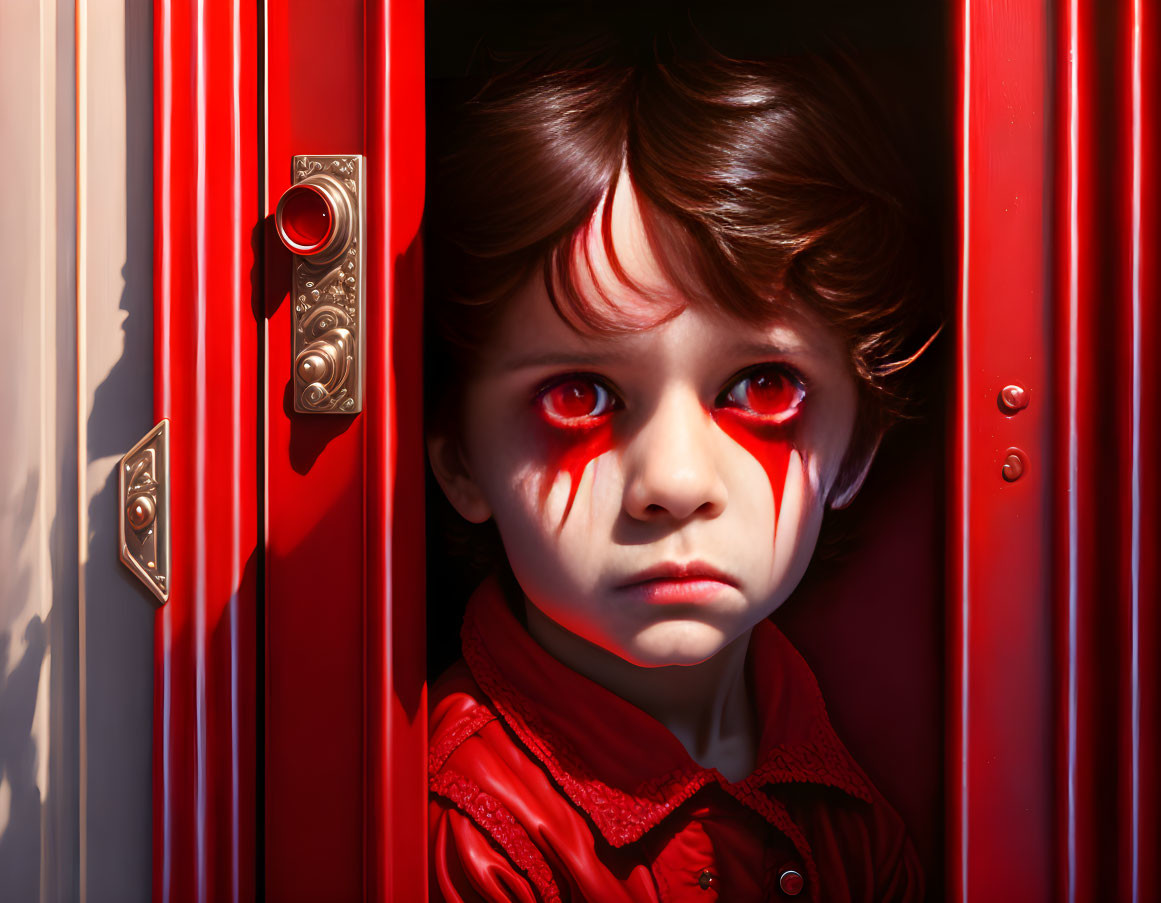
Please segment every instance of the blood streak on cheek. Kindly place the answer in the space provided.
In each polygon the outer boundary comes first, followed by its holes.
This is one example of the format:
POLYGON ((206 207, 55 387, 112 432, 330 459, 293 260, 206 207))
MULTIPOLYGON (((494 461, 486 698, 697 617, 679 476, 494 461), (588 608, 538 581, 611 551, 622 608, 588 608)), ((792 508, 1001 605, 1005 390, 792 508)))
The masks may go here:
POLYGON ((791 453, 794 449, 791 432, 787 425, 772 426, 756 424, 749 418, 731 408, 720 408, 712 414, 719 427, 754 457, 765 470, 773 494, 776 523, 781 505, 791 453))
POLYGON ((583 473, 589 462, 613 448, 614 443, 613 426, 610 418, 605 417, 595 424, 580 426, 561 426, 544 422, 543 429, 547 476, 542 485, 540 495, 540 504, 543 509, 558 473, 565 472, 569 481, 569 491, 566 505, 561 520, 561 525, 567 518, 573 505, 583 473))

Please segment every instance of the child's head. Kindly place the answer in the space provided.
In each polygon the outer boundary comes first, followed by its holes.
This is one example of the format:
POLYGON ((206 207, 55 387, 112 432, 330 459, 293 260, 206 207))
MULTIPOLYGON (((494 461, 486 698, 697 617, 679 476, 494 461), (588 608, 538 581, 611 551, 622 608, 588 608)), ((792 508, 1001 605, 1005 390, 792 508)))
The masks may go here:
POLYGON ((586 641, 639 665, 689 664, 707 659, 775 609, 798 583, 814 550, 824 510, 847 503, 860 486, 884 429, 906 404, 905 368, 921 328, 896 167, 867 98, 833 66, 814 60, 754 64, 715 59, 628 64, 614 45, 591 49, 582 64, 540 73, 528 67, 493 81, 465 109, 432 181, 430 299, 432 397, 429 430, 433 468, 452 505, 471 522, 495 518, 511 567, 534 611, 586 641))

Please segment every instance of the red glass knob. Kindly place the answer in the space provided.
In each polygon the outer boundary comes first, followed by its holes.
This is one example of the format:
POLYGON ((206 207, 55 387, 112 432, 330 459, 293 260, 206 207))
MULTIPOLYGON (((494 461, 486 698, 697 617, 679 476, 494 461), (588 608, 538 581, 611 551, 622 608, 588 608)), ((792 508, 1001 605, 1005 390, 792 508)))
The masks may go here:
POLYGON ((312 254, 324 248, 333 231, 334 217, 330 202, 315 185, 301 184, 288 189, 281 201, 280 235, 290 250, 303 254, 312 254))
POLYGON ((275 225, 279 236, 288 249, 317 263, 325 263, 338 257, 350 243, 354 218, 351 199, 346 189, 334 178, 324 173, 309 177, 292 186, 282 196, 275 211, 275 225))

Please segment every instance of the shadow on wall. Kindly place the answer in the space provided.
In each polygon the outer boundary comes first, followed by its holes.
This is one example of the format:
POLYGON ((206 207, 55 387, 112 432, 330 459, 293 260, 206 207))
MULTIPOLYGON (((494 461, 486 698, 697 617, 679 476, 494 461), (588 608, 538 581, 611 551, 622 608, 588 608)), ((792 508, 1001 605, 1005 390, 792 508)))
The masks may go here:
MULTIPOLYGON (((24 650, 19 661, 9 672, 8 663, 11 634, 0 631, 0 812, 5 808, 2 796, 7 796, 7 824, 0 835, 0 887, 4 888, 6 898, 14 900, 35 900, 39 898, 41 859, 41 800, 37 780, 37 746, 32 733, 41 671, 48 647, 48 627, 39 615, 32 615, 23 633, 24 650)), ((26 595, 28 580, 25 572, 23 581, 25 588, 16 592, 26 595)))
MULTIPOLYGON (((0 631, 0 816, 5 818, 0 830, 0 885, 9 899, 38 900, 40 888, 42 821, 41 798, 37 777, 38 753, 34 725, 42 667, 48 650, 48 624, 36 613, 27 622, 20 637, 14 639, 11 630, 0 631), (16 664, 10 667, 11 649, 24 647, 16 664)), ((24 488, 17 498, 5 500, 3 509, 9 513, 6 560, 17 569, 6 577, 0 600, 0 612, 18 612, 24 609, 32 591, 32 570, 19 556, 29 537, 29 525, 34 522, 39 491, 38 475, 33 470, 26 478, 24 488)))
MULTIPOLYGON (((113 354, 90 353, 86 378, 92 394, 80 402, 89 405, 83 454, 88 465, 87 557, 82 576, 85 589, 85 672, 80 676, 86 688, 86 805, 80 830, 85 838, 85 890, 93 899, 133 903, 150 899, 152 875, 152 739, 155 597, 119 560, 119 459, 153 427, 152 167, 151 26, 149 5, 141 0, 125 0, 125 95, 124 262, 119 271, 123 284, 114 309, 112 292, 93 293, 86 337, 91 343, 111 346, 113 354)), ((112 287, 116 259, 106 263, 112 287)))

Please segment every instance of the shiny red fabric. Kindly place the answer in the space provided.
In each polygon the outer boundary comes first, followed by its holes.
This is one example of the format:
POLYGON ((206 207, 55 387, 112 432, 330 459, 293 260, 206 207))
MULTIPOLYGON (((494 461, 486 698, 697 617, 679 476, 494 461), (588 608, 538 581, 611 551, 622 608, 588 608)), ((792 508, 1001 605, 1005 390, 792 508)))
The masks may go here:
POLYGON ((764 622, 754 631, 747 662, 760 730, 758 766, 746 779, 735 783, 693 761, 679 741, 654 718, 556 661, 536 644, 509 609, 497 584, 488 582, 469 602, 462 635, 464 658, 433 687, 429 754, 431 867, 430 889, 432 901, 678 901, 743 903, 795 898, 823 903, 909 903, 923 899, 923 877, 901 821, 850 757, 830 726, 817 684, 805 662, 772 623, 764 622))

